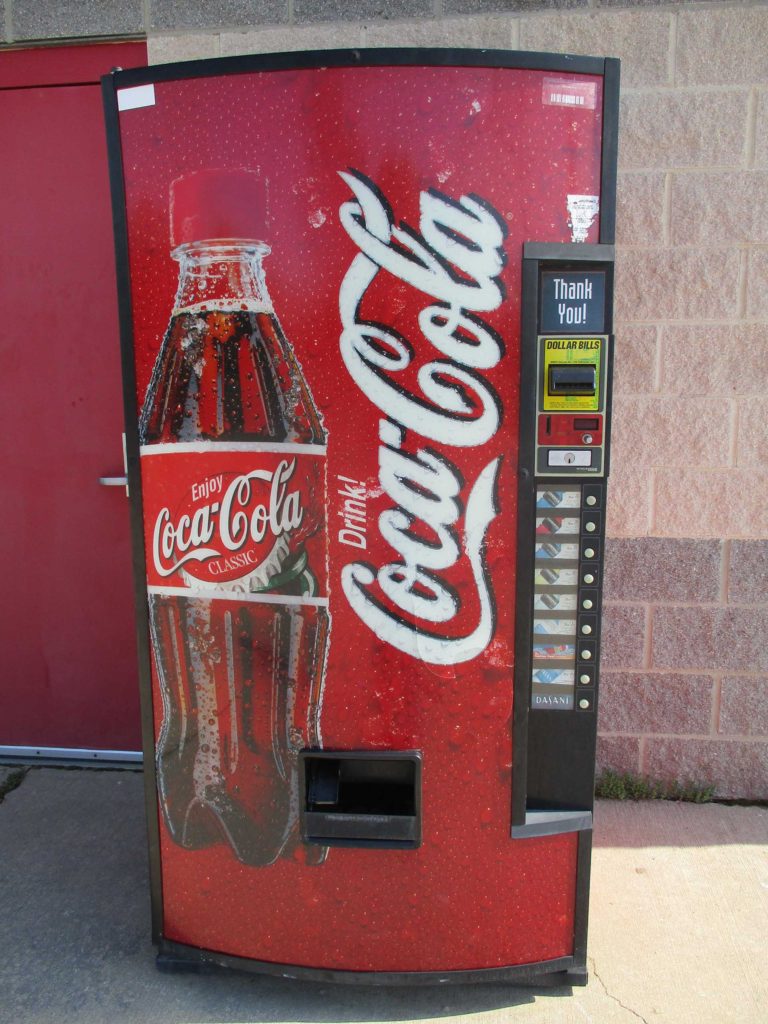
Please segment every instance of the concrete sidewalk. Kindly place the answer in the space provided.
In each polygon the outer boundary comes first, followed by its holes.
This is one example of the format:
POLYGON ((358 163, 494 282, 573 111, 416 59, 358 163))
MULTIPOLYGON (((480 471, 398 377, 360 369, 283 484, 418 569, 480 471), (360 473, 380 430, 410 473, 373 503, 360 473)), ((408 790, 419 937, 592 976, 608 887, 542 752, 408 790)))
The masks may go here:
POLYGON ((0 1023, 14 1024, 242 1024, 249 1022, 443 1021, 471 1016, 472 1024, 507 1022, 626 1024, 639 1021, 657 1024, 764 1024, 768 1019, 768 809, 713 805, 601 803, 597 810, 590 932, 590 985, 584 989, 558 991, 492 986, 384 989, 300 983, 249 975, 166 975, 156 971, 150 938, 141 774, 92 770, 32 769, 0 807, 0 1023))

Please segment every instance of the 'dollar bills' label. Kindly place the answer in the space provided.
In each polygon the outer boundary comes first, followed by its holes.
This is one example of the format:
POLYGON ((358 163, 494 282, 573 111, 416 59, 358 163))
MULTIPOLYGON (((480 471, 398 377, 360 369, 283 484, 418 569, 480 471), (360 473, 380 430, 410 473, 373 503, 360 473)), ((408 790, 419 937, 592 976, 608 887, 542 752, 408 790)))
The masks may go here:
POLYGON ((269 593, 316 597, 325 573, 318 554, 313 558, 312 541, 320 531, 324 511, 317 497, 322 494, 325 450, 322 446, 297 444, 219 444, 200 442, 143 446, 141 453, 148 583, 153 590, 206 590, 210 597, 269 593))

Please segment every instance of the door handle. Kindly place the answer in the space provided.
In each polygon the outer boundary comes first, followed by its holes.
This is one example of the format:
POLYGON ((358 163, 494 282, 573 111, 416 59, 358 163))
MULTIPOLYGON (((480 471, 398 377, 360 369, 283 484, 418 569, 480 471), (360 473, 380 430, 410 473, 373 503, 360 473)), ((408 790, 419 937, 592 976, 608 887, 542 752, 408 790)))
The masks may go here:
POLYGON ((126 496, 130 496, 128 482, 127 471, 126 436, 123 432, 122 437, 123 462, 125 475, 119 476, 103 476, 98 478, 99 484, 106 487, 125 487, 126 496))
POLYGON ((126 496, 129 496, 128 478, 124 475, 122 476, 102 476, 98 478, 98 482, 101 486, 108 487, 124 487, 125 489, 126 496))

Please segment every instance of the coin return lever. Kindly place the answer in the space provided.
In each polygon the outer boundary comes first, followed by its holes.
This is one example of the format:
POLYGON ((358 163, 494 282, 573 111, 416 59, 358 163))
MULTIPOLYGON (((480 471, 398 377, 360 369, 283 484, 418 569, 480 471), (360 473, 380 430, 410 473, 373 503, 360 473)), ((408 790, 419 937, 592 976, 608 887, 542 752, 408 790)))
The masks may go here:
POLYGON ((421 755, 417 752, 333 752, 305 751, 300 754, 301 814, 302 837, 306 842, 327 845, 374 847, 415 848, 421 843, 421 755))

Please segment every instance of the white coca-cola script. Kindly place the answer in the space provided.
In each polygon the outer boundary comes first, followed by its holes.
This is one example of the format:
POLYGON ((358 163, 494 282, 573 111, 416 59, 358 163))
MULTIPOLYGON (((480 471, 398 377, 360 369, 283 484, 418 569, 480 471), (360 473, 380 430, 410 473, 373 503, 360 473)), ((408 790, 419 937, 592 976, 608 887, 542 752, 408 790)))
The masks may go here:
MULTIPOLYGON (((183 513, 174 522, 169 507, 162 508, 155 521, 152 546, 155 569, 162 577, 168 577, 190 561, 203 562, 220 558, 227 553, 236 555, 220 568, 229 570, 253 568, 266 558, 274 540, 299 528, 304 517, 300 491, 288 489, 296 467, 296 459, 289 462, 283 459, 274 470, 257 470, 235 476, 223 492, 221 500, 200 505, 183 513), (258 554, 258 546, 268 544, 261 558, 258 554)), ((209 491, 194 484, 192 491, 194 498, 209 491)))
POLYGON ((345 565, 340 578, 349 605, 378 638, 417 659, 436 665, 460 664, 476 657, 489 645, 495 630, 495 606, 484 554, 485 535, 496 514, 496 486, 501 457, 488 461, 469 488, 461 536, 455 528, 461 514, 462 474, 445 454, 432 448, 405 449, 408 431, 444 447, 466 448, 484 445, 496 434, 501 420, 501 404, 492 387, 479 371, 495 368, 504 353, 499 337, 477 314, 497 310, 505 296, 499 278, 505 259, 503 222, 480 198, 463 196, 457 201, 433 191, 421 192, 419 234, 402 222, 395 227, 387 201, 371 181, 358 172, 339 172, 356 198, 340 206, 340 222, 359 249, 342 282, 339 297, 341 324, 340 351, 347 370, 360 390, 384 414, 379 423, 379 483, 394 505, 379 516, 379 531, 400 557, 377 568, 361 561, 345 565), (408 390, 397 378, 419 351, 419 346, 383 324, 360 318, 363 297, 381 270, 416 288, 431 299, 420 312, 417 323, 424 340, 442 356, 423 362, 416 375, 418 390, 408 390), (459 635, 446 627, 462 610, 458 595, 441 574, 459 563, 466 558, 476 590, 479 613, 472 629, 459 635), (375 583, 388 602, 376 595, 375 583))

